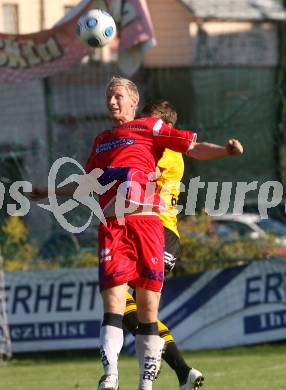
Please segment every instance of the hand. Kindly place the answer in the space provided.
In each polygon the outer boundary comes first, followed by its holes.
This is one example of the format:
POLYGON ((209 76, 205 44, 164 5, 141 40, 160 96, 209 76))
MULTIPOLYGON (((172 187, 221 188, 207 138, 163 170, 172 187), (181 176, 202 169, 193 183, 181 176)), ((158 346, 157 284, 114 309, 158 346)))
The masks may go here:
POLYGON ((238 155, 242 155, 243 153, 243 147, 241 143, 236 139, 229 139, 227 144, 225 146, 226 150, 229 155, 234 155, 232 156, 238 155))
POLYGON ((33 187, 32 192, 30 192, 26 193, 27 198, 31 201, 37 201, 46 198, 48 195, 48 190, 46 187, 42 188, 37 187, 33 187))
POLYGON ((148 175, 148 180, 151 181, 157 181, 157 180, 162 174, 162 173, 159 167, 157 165, 155 172, 150 172, 148 175))

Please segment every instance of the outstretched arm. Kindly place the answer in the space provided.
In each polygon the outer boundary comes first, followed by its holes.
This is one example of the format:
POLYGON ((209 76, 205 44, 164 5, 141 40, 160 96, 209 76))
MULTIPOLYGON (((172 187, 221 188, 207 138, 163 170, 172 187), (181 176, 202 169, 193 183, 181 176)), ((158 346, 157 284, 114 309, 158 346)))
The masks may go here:
POLYGON ((200 160, 211 160, 229 156, 234 156, 243 154, 243 147, 241 143, 236 139, 229 139, 226 145, 222 146, 205 142, 199 143, 194 143, 190 149, 187 154, 193 158, 200 160))
MULTIPOLYGON (((65 185, 61 187, 57 187, 54 194, 51 195, 54 195, 61 196, 72 197, 74 193, 78 186, 78 183, 74 182, 65 185)), ((49 195, 48 187, 42 187, 44 188, 37 187, 33 187, 33 188, 32 192, 28 193, 27 194, 28 199, 32 201, 38 201, 45 198, 49 195)))
POLYGON ((161 119, 153 118, 158 121, 153 124, 153 129, 154 144, 158 146, 167 148, 190 156, 196 159, 203 160, 211 160, 229 156, 241 155, 243 152, 243 146, 238 140, 233 138, 228 140, 227 144, 224 146, 204 142, 200 143, 196 143, 197 134, 188 130, 179 130, 172 127, 171 124, 165 124, 161 119))

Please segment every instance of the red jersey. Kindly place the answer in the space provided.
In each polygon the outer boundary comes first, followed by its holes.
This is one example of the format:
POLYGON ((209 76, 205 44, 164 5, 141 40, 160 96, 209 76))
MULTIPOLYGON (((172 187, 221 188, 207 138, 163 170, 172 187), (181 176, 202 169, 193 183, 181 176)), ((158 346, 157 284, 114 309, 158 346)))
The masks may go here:
MULTIPOLYGON (((110 130, 107 130, 98 135, 95 139, 91 153, 87 161, 85 169, 88 174, 95 168, 101 168, 104 172, 99 180, 101 185, 106 185, 114 180, 118 180, 116 184, 104 194, 100 196, 100 206, 104 209, 113 200, 117 193, 118 186, 125 181, 126 185, 126 199, 132 202, 140 204, 149 204, 150 199, 146 199, 146 187, 149 182, 148 173, 155 172, 158 160, 160 159, 165 148, 168 148, 177 152, 186 153, 197 137, 196 133, 188 130, 178 130, 173 128, 169 128, 162 120, 155 117, 147 117, 138 119, 118 125, 110 130), (135 181, 138 185, 134 185, 135 181)), ((159 198, 157 194, 151 202, 153 204, 159 203, 159 198)))

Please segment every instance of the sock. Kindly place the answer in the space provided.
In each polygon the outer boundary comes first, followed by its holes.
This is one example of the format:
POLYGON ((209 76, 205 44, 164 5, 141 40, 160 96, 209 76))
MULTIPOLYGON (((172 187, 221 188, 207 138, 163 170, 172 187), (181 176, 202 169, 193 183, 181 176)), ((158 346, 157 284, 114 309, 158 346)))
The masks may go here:
POLYGON ((183 357, 177 347, 175 343, 176 342, 169 342, 166 346, 166 348, 163 353, 162 357, 167 363, 176 373, 180 385, 182 385, 186 383, 187 378, 190 368, 185 361, 183 357))
POLYGON ((161 360, 162 348, 164 344, 164 340, 159 337, 158 332, 158 327, 157 322, 151 323, 143 324, 139 322, 136 337, 136 352, 139 363, 140 374, 140 378, 138 390, 148 390, 152 389, 153 382, 156 376, 158 369, 161 360))
POLYGON ((101 346, 100 350, 101 358, 105 375, 118 375, 118 357, 122 347, 123 343, 123 335, 122 322, 123 316, 118 314, 110 313, 105 313, 100 333, 100 340, 101 346))

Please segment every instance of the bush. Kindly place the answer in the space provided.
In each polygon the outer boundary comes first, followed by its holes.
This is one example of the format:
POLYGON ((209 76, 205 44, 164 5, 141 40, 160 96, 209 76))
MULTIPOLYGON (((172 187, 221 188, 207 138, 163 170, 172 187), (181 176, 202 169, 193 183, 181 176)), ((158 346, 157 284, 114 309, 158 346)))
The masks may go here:
POLYGON ((28 230, 22 220, 19 216, 12 216, 6 219, 1 229, 1 251, 4 261, 4 267, 5 271, 25 271, 29 269, 32 258, 33 259, 35 252, 33 245, 29 242, 28 237, 28 230))
POLYGON ((179 222, 179 229, 181 233, 181 245, 180 258, 177 264, 177 273, 187 273, 204 271, 209 269, 220 268, 245 264, 250 261, 275 257, 278 255, 278 247, 273 238, 258 240, 248 239, 222 240, 217 234, 215 230, 210 217, 205 212, 201 212, 196 216, 192 216, 180 221, 179 222))
MULTIPOLYGON (((180 258, 177 263, 175 270, 177 274, 200 272, 210 269, 241 265, 253 260, 263 259, 277 256, 278 248, 272 237, 266 240, 254 240, 250 239, 226 241, 222 240, 217 234, 211 222, 211 218, 203 211, 196 216, 179 221, 179 229, 181 233, 181 247, 180 258)), ((38 247, 37 243, 32 242, 29 238, 28 229, 20 217, 14 216, 6 219, 2 228, 1 249, 4 261, 4 270, 9 272, 16 271, 25 271, 39 269, 88 267, 94 267, 98 265, 98 255, 91 250, 84 250, 78 247, 74 247, 72 251, 56 251, 61 255, 56 255, 51 258, 40 257, 41 252, 38 247)), ((54 239, 51 243, 55 244, 54 239)))
MULTIPOLYGON (((79 247, 75 247, 65 240, 60 240, 61 249, 63 245, 65 250, 58 251, 58 255, 56 255, 57 246, 52 247, 51 245, 47 248, 46 252, 50 254, 54 249, 53 256, 45 258, 45 251, 39 251, 38 245, 36 242, 32 242, 29 237, 29 232, 22 218, 15 216, 11 216, 6 219, 1 229, 1 249, 4 265, 4 272, 26 271, 40 269, 68 268, 87 267, 94 267, 98 265, 98 256, 94 252, 81 250, 79 247)), ((55 240, 51 243, 55 244, 55 240)))

